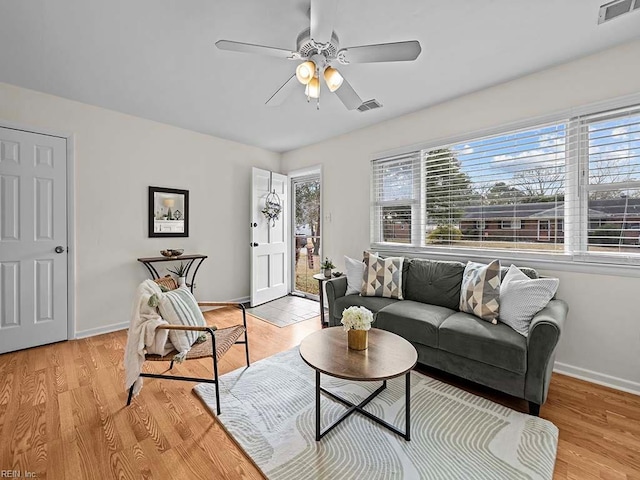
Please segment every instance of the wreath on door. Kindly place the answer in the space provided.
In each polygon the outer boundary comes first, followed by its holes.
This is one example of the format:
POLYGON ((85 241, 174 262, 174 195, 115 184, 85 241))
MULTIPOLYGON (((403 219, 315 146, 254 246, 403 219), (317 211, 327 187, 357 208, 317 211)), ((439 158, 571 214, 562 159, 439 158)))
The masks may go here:
POLYGON ((276 227, 275 226, 276 220, 278 220, 282 210, 282 204, 280 198, 276 193, 274 189, 272 192, 267 195, 265 202, 265 206, 262 210, 262 212, 267 219, 272 222, 272 226, 276 227))

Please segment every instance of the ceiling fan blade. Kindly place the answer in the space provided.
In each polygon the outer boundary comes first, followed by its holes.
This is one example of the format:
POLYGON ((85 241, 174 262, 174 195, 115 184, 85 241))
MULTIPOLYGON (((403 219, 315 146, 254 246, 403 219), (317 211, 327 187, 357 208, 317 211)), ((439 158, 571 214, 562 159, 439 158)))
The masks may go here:
POLYGON ((322 44, 330 42, 337 13, 337 0, 311 0, 310 15, 310 37, 317 43, 322 44))
POLYGON ((334 92, 342 102, 348 110, 353 110, 358 108, 363 102, 362 100, 347 80, 343 76, 343 81, 340 87, 334 92))
POLYGON ((218 40, 215 45, 220 49, 223 50, 246 53, 265 55, 288 59, 296 59, 300 58, 299 54, 290 50, 283 49, 261 45, 252 44, 226 40, 218 40))
POLYGON ((300 85, 296 78, 296 75, 294 74, 280 87, 276 91, 265 103, 266 105, 271 106, 278 106, 291 94, 295 87, 300 85))
POLYGON ((421 47, 419 41, 409 41, 370 45, 352 47, 341 49, 338 53, 338 58, 339 62, 344 64, 357 63, 382 62, 405 61, 412 61, 416 59, 421 52, 421 47))

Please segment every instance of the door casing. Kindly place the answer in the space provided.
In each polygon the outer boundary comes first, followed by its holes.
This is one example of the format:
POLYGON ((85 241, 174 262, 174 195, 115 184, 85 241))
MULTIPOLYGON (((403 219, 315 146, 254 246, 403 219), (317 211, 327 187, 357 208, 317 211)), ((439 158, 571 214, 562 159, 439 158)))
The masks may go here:
MULTIPOLYGON (((295 229, 295 204, 295 196, 293 190, 295 180, 307 177, 318 176, 320 183, 320 246, 319 250, 324 256, 324 211, 323 207, 324 199, 324 185, 321 165, 316 165, 311 167, 293 171, 288 173, 289 183, 289 195, 290 227, 289 241, 290 245, 289 251, 290 271, 290 292, 295 291, 295 258, 293 254, 295 246, 293 243, 293 236, 295 229)), ((306 297, 319 301, 319 295, 305 294, 306 297)))

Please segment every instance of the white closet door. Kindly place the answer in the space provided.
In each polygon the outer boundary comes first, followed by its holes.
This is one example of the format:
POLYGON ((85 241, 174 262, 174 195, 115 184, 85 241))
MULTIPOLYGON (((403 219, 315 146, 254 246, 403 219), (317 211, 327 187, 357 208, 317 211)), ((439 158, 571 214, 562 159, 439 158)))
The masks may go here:
POLYGON ((0 129, 0 353, 4 353, 67 339, 67 272, 66 139, 5 128, 0 129))

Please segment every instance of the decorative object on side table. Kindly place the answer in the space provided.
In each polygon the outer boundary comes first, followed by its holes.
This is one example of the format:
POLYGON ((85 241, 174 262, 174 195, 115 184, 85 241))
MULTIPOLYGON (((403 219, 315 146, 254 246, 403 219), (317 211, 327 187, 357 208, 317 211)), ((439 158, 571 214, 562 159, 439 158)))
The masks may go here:
POLYGON ((184 250, 185 249, 166 249, 160 251, 161 255, 166 256, 164 257, 176 258, 183 254, 184 250))
MULTIPOLYGON (((196 286, 196 277, 200 267, 205 259, 208 258, 207 255, 199 254, 184 254, 179 256, 179 260, 184 261, 186 265, 185 279, 187 284, 192 294, 196 286)), ((153 265, 156 263, 175 262, 177 258, 173 256, 166 256, 162 256, 138 258, 137 260, 143 264, 149 273, 152 279, 157 279, 161 278, 157 268, 153 265)))
POLYGON ((180 262, 180 265, 173 268, 167 268, 167 271, 174 274, 178 277, 178 287, 182 287, 186 285, 187 264, 180 262))
POLYGON ((324 274, 326 278, 331 278, 331 270, 336 267, 328 257, 325 257, 325 259, 322 263, 320 268, 324 270, 324 274))
POLYGON ((364 350, 368 348, 368 333, 374 320, 372 312, 364 307, 351 306, 343 311, 341 322, 348 336, 348 348, 355 350, 364 350))

